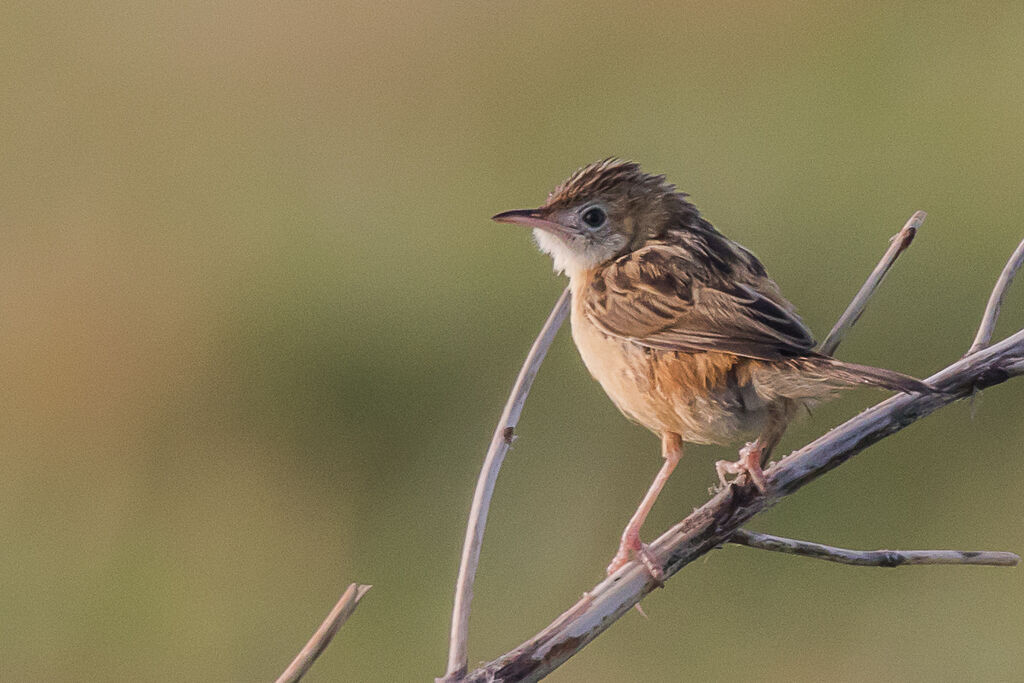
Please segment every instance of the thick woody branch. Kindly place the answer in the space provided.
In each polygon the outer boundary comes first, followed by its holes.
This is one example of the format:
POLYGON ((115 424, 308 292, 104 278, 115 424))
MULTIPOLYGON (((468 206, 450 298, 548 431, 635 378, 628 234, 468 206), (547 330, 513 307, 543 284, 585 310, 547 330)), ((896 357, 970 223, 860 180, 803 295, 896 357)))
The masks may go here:
POLYGON ((329 644, 336 633, 352 614, 360 601, 371 587, 370 585, 361 585, 353 583, 349 586, 321 625, 284 672, 276 679, 276 683, 294 683, 300 680, 308 671, 315 661, 329 644))
MULTIPOLYGON (((691 562, 728 541, 749 520, 769 506, 840 465, 864 449, 954 401, 1024 373, 1024 330, 1003 341, 966 357, 927 379, 928 383, 938 391, 930 394, 900 394, 872 407, 789 456, 768 470, 766 495, 758 495, 753 486, 730 485, 652 543, 649 548, 660 559, 666 580, 691 562)), ((658 586, 646 569, 633 561, 586 593, 583 598, 545 629, 515 649, 468 674, 466 681, 533 681, 544 677, 579 651, 658 586)))
POLYGON ((1011 282, 1024 261, 1024 240, 1022 240, 1004 268, 991 294, 982 318, 981 324, 967 355, 974 353, 988 345, 991 339, 1000 310, 1002 301, 1011 282))
POLYGON ((1021 560, 1015 553, 991 551, 927 550, 885 550, 861 551, 834 547, 826 545, 738 529, 729 539, 731 543, 758 549, 796 555, 856 566, 891 567, 907 565, 961 565, 1016 566, 1021 560))

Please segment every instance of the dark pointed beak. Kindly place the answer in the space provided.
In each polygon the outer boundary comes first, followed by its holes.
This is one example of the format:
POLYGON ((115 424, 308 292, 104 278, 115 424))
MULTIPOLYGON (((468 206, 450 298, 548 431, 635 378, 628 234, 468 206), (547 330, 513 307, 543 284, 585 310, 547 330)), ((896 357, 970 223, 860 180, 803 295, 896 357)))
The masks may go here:
POLYGON ((574 230, 545 218, 545 213, 539 209, 527 209, 523 210, 515 210, 503 212, 492 216, 492 221, 516 224, 539 229, 564 237, 572 236, 576 234, 574 230))

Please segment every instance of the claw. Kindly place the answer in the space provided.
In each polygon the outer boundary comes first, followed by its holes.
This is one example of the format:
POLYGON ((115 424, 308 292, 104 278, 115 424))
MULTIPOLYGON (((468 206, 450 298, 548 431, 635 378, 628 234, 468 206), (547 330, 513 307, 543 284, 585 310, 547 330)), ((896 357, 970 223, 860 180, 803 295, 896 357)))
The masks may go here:
POLYGON ((648 544, 641 544, 640 548, 635 551, 638 559, 644 566, 656 584, 660 587, 664 587, 664 572, 661 567, 657 557, 650 551, 648 544))
POLYGON ((716 470, 723 487, 728 485, 727 474, 733 474, 738 475, 747 474, 758 490, 764 495, 766 488, 766 480, 761 465, 763 450, 758 442, 753 442, 745 445, 739 452, 740 458, 734 462, 722 460, 716 463, 716 470))
POLYGON ((649 549, 648 545, 641 542, 638 534, 626 533, 623 537, 618 551, 605 571, 609 576, 617 571, 630 561, 630 555, 634 554, 636 558, 644 567, 659 587, 664 586, 664 574, 657 556, 649 549))

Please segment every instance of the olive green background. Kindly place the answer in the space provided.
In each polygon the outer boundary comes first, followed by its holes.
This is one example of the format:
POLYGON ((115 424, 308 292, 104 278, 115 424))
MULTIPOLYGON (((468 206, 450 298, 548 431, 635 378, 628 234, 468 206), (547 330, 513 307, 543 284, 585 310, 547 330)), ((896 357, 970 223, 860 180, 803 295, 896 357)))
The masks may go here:
MULTIPOLYGON (((469 501, 488 438, 526 350, 563 285, 525 232, 487 220, 494 212, 537 205, 568 172, 598 158, 617 154, 669 175, 723 232, 757 252, 819 337, 825 334, 904 220, 918 208, 931 216, 838 355, 923 376, 960 357, 969 344, 992 283, 1024 232, 1024 7, 1017 3, 351 3, 13 3, 0 8, 0 548, 0 680, 260 681, 276 677, 351 580, 375 585, 308 680, 412 681, 443 674, 453 585, 469 501)), ((550 678, 555 681, 694 680, 1013 680, 1024 670, 1024 570, 971 567, 853 568, 731 547, 701 559, 644 602, 649 621, 631 613, 550 678)), ((470 644, 472 662, 494 658, 541 628, 602 577, 623 526, 659 465, 657 440, 621 417, 588 375, 563 332, 540 374, 497 488, 477 584, 470 644)), ((1017 380, 955 405, 880 444, 757 518, 750 528, 852 547, 1024 549, 1024 383, 1017 380)), ((726 448, 692 447, 644 528, 650 538, 702 503, 726 448)), ((820 410, 788 432, 783 451, 800 445, 886 395, 861 389, 820 410)), ((1021 282, 1005 303, 999 335, 1023 327, 1021 282)))

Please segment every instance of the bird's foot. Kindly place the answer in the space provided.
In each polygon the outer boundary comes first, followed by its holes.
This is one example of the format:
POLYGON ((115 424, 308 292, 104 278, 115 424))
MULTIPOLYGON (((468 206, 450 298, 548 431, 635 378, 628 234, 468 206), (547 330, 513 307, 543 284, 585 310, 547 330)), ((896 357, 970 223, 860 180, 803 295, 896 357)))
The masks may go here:
POLYGON ((632 534, 627 532, 623 537, 618 550, 606 570, 606 574, 610 576, 630 561, 631 554, 635 555, 637 560, 643 565, 653 580, 660 586, 664 584, 664 574, 657 556, 650 550, 648 545, 641 542, 638 534, 632 534))
POLYGON ((766 482, 764 473, 761 466, 762 448, 758 442, 753 442, 745 445, 739 452, 740 458, 734 462, 722 460, 716 463, 716 469, 723 487, 729 485, 725 475, 730 474, 741 475, 746 473, 762 495, 766 490, 766 482))

